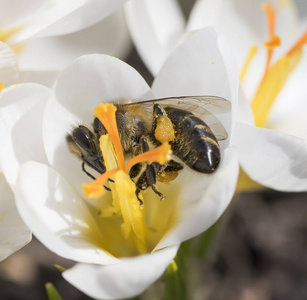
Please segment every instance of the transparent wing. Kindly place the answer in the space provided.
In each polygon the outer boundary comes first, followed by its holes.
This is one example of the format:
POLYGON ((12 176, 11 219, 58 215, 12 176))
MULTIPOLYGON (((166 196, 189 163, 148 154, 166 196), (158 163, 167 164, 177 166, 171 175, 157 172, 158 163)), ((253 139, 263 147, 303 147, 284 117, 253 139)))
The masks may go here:
POLYGON ((214 114, 220 114, 229 112, 231 109, 231 102, 221 97, 215 96, 185 96, 181 97, 176 97, 148 100, 141 102, 136 102, 126 105, 133 105, 138 104, 143 106, 147 110, 152 110, 153 103, 158 103, 165 107, 170 106, 189 111, 201 119, 209 126, 213 133, 219 141, 227 139, 228 135, 225 129, 222 124, 219 120, 214 114))

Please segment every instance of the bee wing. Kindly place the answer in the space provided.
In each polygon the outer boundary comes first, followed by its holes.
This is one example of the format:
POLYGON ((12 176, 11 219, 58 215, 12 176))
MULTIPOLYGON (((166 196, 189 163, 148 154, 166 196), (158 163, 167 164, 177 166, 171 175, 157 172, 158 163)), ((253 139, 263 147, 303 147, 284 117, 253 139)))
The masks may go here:
POLYGON ((215 96, 185 96, 181 97, 177 97, 157 99, 147 101, 139 103, 145 106, 151 106, 153 102, 157 104, 157 102, 163 106, 171 106, 192 112, 195 115, 200 118, 209 126, 213 133, 219 141, 228 139, 228 135, 224 127, 218 118, 213 115, 216 114, 228 113, 231 109, 231 102, 221 97, 215 96))
POLYGON ((193 112, 196 116, 200 117, 203 111, 207 112, 208 111, 214 114, 220 114, 229 112, 231 109, 231 102, 221 97, 215 96, 184 96, 180 97, 172 97, 149 100, 146 100, 142 102, 132 103, 130 104, 140 104, 146 106, 150 106, 151 103, 155 103, 157 102, 164 106, 174 106, 181 109, 187 110, 193 112))
POLYGON ((142 102, 137 102, 126 104, 127 105, 133 105, 137 104, 142 105, 144 109, 148 110, 152 110, 153 103, 158 103, 164 106, 171 106, 192 112, 195 115, 203 120, 210 128, 218 140, 224 140, 228 138, 228 134, 222 124, 217 117, 214 116, 214 114, 220 114, 229 112, 231 109, 231 102, 221 97, 215 96, 183 96, 181 97, 173 97, 157 99, 150 100, 146 100, 142 102))
POLYGON ((202 115, 201 119, 208 125, 218 141, 226 140, 228 137, 228 136, 227 132, 222 124, 218 118, 214 115, 208 111, 202 115))

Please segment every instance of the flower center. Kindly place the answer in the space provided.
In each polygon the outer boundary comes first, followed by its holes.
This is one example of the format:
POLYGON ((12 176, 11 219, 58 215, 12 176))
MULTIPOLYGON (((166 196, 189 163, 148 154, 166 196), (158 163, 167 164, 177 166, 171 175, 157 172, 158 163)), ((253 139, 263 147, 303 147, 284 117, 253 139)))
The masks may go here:
MULTIPOLYGON (((268 25, 269 41, 265 42, 264 45, 267 50, 267 60, 264 74, 253 100, 251 104, 255 119, 255 125, 258 126, 264 127, 271 108, 276 98, 286 82, 289 76, 298 64, 302 56, 302 48, 307 42, 307 30, 303 35, 283 57, 279 59, 276 63, 272 65, 271 62, 275 48, 280 46, 281 42, 280 38, 275 33, 275 26, 276 12, 271 4, 264 4, 262 7, 266 14, 268 25)), ((240 76, 242 82, 249 65, 257 50, 255 46, 251 48, 251 49, 240 76)))
MULTIPOLYGON (((164 143, 160 146, 152 150, 143 153, 134 157, 125 164, 124 154, 120 139, 116 121, 116 107, 111 104, 99 104, 95 110, 95 115, 104 126, 108 134, 100 136, 100 148, 105 162, 106 172, 90 183, 83 184, 83 193, 89 198, 99 198, 105 194, 105 190, 104 186, 108 179, 112 179, 109 183, 113 200, 101 208, 100 217, 105 218, 116 216, 121 218, 122 222, 120 227, 121 233, 125 240, 133 239, 140 254, 148 251, 146 245, 148 232, 150 229, 146 223, 146 217, 145 215, 146 201, 142 207, 136 193, 136 185, 131 179, 129 175, 129 170, 133 165, 144 162, 148 163, 157 162, 162 165, 171 159, 171 151, 169 143, 164 143)), ((143 200, 142 192, 139 197, 143 200)), ((154 199, 159 203, 160 199, 154 199)))

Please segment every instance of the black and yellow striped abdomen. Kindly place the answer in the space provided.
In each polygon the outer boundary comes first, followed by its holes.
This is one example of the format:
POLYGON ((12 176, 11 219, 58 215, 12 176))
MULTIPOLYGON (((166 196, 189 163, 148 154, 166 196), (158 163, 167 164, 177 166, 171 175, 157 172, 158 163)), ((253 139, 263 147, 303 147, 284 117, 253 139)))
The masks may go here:
POLYGON ((170 143, 174 154, 191 168, 196 171, 203 173, 212 173, 217 168, 220 161, 220 149, 216 138, 209 127, 205 122, 188 111, 172 107, 164 107, 166 114, 173 124, 175 132, 175 139, 170 143))

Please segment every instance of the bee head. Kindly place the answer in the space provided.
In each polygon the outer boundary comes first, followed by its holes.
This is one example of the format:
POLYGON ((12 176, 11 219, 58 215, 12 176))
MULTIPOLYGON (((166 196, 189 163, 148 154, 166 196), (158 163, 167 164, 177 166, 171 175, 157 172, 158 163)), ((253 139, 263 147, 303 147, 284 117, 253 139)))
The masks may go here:
POLYGON ((67 134, 66 138, 70 151, 77 157, 83 161, 88 165, 101 174, 105 172, 105 167, 101 161, 103 161, 99 146, 99 142, 95 135, 86 127, 81 125, 72 130, 71 134, 67 134))

